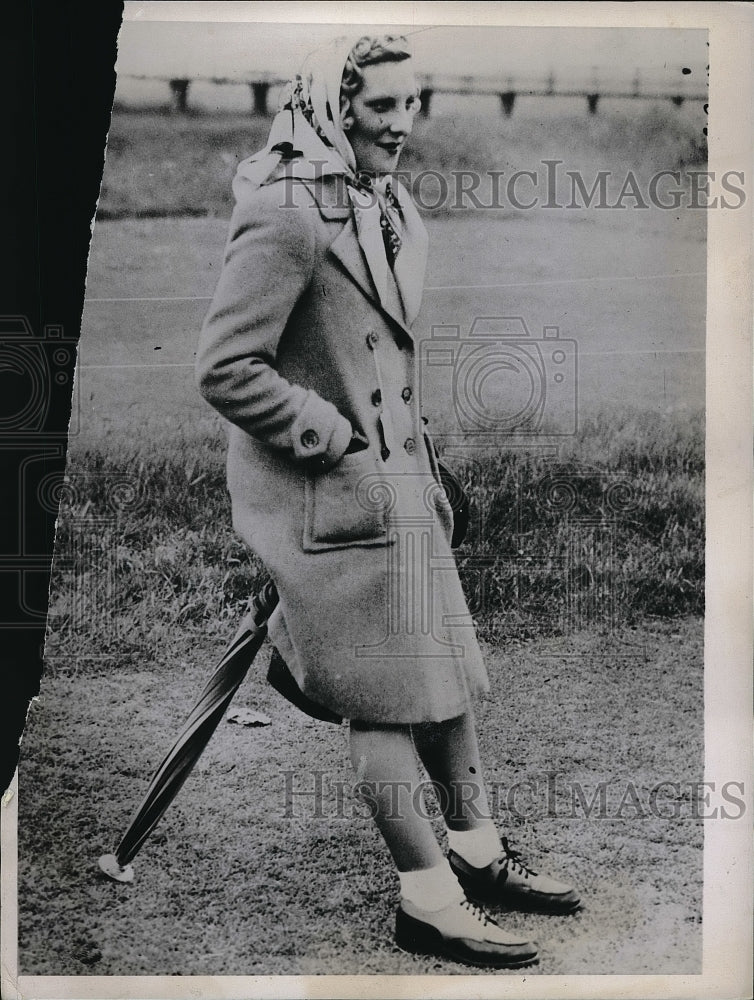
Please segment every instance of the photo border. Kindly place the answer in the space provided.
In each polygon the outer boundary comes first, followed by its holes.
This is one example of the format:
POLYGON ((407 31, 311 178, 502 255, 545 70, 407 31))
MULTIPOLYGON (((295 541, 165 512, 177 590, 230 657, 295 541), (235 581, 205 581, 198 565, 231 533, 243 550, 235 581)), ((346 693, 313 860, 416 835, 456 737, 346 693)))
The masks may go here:
MULTIPOLYGON (((752 102, 746 98, 754 92, 754 71, 750 59, 754 37, 754 11, 749 4, 617 3, 382 3, 127 3, 124 19, 235 21, 358 24, 378 23, 572 27, 660 27, 708 29, 710 48, 709 170, 721 174, 728 170, 745 170, 747 201, 738 211, 708 211, 706 382, 706 462, 705 779, 719 786, 730 780, 744 782, 747 810, 752 808, 751 710, 752 594, 752 459, 751 452, 752 378, 752 102)), ((41 998, 306 997, 535 997, 539 998, 644 997, 743 997, 751 994, 752 874, 751 825, 747 818, 704 821, 703 971, 700 975, 586 976, 509 975, 469 976, 376 976, 72 977, 18 976, 16 884, 17 777, 2 800, 2 994, 7 997, 41 998)))

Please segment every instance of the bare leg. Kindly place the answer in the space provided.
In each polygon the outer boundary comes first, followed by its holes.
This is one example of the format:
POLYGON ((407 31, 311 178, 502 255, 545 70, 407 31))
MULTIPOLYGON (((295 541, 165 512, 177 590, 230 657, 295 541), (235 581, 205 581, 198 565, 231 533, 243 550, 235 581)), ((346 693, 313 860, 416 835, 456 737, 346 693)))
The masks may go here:
POLYGON ((437 723, 424 723, 412 726, 414 742, 423 763, 436 787, 446 824, 449 830, 462 831, 473 830, 490 822, 490 811, 483 777, 476 732, 472 712, 468 711, 463 715, 437 723))
POLYGON ((379 725, 352 721, 350 731, 350 752, 361 796, 371 808, 376 823, 400 872, 405 872, 433 868, 444 860, 430 821, 415 805, 422 781, 409 725, 379 725))
POLYGON ((458 960, 504 967, 518 967, 537 961, 537 948, 533 942, 508 934, 479 907, 466 898, 457 879, 441 852, 429 819, 417 806, 416 797, 420 795, 422 782, 410 725, 377 725, 351 721, 350 749, 361 797, 370 804, 375 821, 394 859, 401 883, 401 902, 396 915, 396 941, 402 950, 450 956, 458 960))
POLYGON ((521 909, 563 914, 575 912, 579 905, 579 895, 572 887, 549 876, 537 873, 526 867, 518 853, 510 850, 506 840, 501 842, 491 817, 483 778, 473 717, 470 711, 463 715, 440 723, 428 723, 412 726, 415 745, 425 766, 437 789, 448 832, 451 866, 462 885, 472 898, 488 900, 521 909))

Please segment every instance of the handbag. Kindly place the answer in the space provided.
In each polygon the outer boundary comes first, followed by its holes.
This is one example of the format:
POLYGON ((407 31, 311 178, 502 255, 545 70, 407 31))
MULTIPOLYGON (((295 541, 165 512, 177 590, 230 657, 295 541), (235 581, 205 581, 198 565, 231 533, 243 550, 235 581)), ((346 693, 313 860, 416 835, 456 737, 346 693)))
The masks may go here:
POLYGON ((451 542, 451 547, 456 548, 461 545, 467 534, 470 518, 470 500, 459 478, 437 457, 438 470, 440 475, 441 482, 453 512, 453 528, 451 542))

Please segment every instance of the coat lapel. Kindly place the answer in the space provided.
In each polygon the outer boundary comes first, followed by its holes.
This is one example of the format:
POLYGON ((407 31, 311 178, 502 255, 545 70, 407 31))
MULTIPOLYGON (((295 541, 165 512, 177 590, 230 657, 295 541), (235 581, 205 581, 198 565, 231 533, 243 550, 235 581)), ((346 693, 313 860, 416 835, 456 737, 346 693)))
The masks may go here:
MULTIPOLYGON (((342 231, 329 248, 331 254, 336 257, 344 269, 368 297, 403 329, 409 337, 413 337, 406 318, 400 315, 387 298, 387 274, 385 270, 382 297, 375 276, 381 273, 375 262, 374 269, 370 266, 366 253, 359 241, 353 217, 349 217, 342 231)), ((380 242, 379 249, 384 257, 384 250, 380 242)), ((374 257, 375 248, 372 247, 370 256, 374 257)))
POLYGON ((399 183, 394 183, 394 192, 399 202, 404 218, 401 248, 397 255, 394 266, 394 275, 403 301, 407 324, 413 324, 419 312, 423 294, 427 257, 428 239, 425 227, 409 195, 399 183))
POLYGON ((363 194, 357 190, 351 189, 351 198, 353 205, 356 236, 368 265, 372 280, 377 290, 382 308, 388 308, 388 266, 380 224, 380 210, 371 193, 363 194))
POLYGON ((324 219, 345 221, 344 227, 329 248, 330 252, 364 293, 412 338, 410 325, 416 319, 421 303, 427 257, 427 233, 408 193, 397 183, 395 188, 404 218, 401 249, 397 256, 393 273, 403 304, 402 311, 387 287, 390 277, 379 225, 360 225, 353 219, 356 212, 376 211, 369 196, 362 207, 355 205, 353 211, 341 177, 326 176, 327 184, 304 182, 315 199, 324 219))
POLYGON ((381 305, 378 290, 372 278, 371 272, 358 240, 354 221, 349 211, 343 228, 329 248, 329 252, 336 257, 344 269, 368 297, 381 305))

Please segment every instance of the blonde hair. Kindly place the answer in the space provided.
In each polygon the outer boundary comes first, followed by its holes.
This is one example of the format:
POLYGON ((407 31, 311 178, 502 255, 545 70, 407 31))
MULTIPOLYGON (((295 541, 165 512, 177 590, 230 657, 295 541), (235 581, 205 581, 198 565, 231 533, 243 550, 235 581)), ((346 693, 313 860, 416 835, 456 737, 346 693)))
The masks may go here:
POLYGON ((364 86, 363 67, 384 62, 400 62, 412 57, 407 40, 404 36, 387 34, 379 36, 362 36, 352 48, 345 62, 340 89, 340 116, 349 115, 351 98, 358 94, 364 86))

